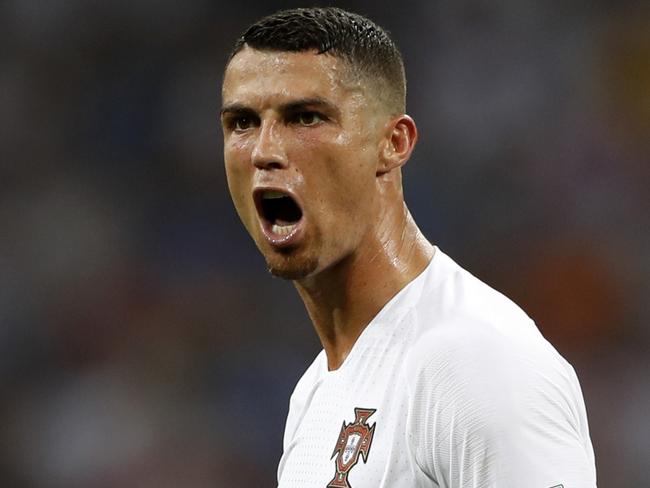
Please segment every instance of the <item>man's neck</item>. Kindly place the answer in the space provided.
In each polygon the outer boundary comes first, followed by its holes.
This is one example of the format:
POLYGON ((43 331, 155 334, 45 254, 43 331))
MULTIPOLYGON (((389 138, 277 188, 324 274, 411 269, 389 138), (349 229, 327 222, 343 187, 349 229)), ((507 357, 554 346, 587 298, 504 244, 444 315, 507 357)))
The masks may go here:
POLYGON ((373 236, 372 241, 357 254, 350 256, 339 263, 313 277, 294 282, 307 310, 326 353, 329 371, 338 369, 345 360, 361 333, 388 301, 424 270, 433 256, 434 248, 422 235, 405 206, 402 213, 383 235, 373 236))

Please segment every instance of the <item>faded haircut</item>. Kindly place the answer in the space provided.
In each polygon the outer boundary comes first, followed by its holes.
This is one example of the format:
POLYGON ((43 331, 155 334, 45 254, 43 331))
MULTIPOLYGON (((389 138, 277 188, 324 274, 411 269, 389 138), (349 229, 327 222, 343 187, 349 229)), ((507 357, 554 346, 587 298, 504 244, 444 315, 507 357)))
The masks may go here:
POLYGON ((381 102, 391 114, 405 113, 406 83, 402 57, 396 45, 385 30, 367 18, 335 7, 324 8, 299 8, 279 11, 261 19, 253 24, 238 38, 230 55, 228 62, 246 46, 262 51, 277 51, 296 52, 315 51, 319 54, 328 54, 344 60, 352 70, 353 74, 367 83, 374 84, 381 102))

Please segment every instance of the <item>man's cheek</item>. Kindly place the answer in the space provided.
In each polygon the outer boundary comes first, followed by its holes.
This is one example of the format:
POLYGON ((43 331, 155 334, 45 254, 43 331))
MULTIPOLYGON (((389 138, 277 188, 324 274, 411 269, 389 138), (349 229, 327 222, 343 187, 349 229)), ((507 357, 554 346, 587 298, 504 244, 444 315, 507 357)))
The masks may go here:
POLYGON ((241 219, 245 221, 245 216, 247 212, 247 194, 245 181, 240 171, 232 168, 227 173, 227 181, 230 194, 235 208, 241 219))

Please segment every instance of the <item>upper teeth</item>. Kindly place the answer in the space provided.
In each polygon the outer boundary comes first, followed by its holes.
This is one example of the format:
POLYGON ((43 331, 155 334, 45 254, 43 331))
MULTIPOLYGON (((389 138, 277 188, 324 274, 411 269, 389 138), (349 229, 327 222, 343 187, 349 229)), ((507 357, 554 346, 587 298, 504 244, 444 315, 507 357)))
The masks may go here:
POLYGON ((286 195, 283 193, 278 191, 270 190, 266 190, 268 191, 264 191, 262 197, 265 199, 275 199, 284 198, 286 195))

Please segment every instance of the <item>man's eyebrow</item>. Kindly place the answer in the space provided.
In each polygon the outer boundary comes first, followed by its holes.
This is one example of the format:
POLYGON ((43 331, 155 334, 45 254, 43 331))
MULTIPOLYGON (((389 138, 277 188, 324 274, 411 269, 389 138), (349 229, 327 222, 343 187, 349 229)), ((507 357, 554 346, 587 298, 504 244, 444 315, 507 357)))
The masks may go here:
MULTIPOLYGON (((310 107, 326 109, 332 112, 338 113, 339 111, 337 107, 329 101, 320 97, 308 97, 290 101, 281 105, 280 106, 280 112, 293 112, 306 109, 310 107)), ((227 113, 252 113, 256 112, 250 107, 239 103, 234 103, 230 104, 226 104, 221 108, 220 113, 222 116, 227 113)))
POLYGON ((303 98, 291 101, 281 105, 281 111, 288 112, 292 112, 305 109, 309 107, 322 108, 338 112, 336 106, 327 100, 323 98, 317 97, 310 97, 308 98, 303 98))
POLYGON ((222 107, 220 111, 220 115, 224 115, 226 113, 251 113, 255 111, 253 109, 242 104, 235 103, 233 104, 229 104, 222 107))

